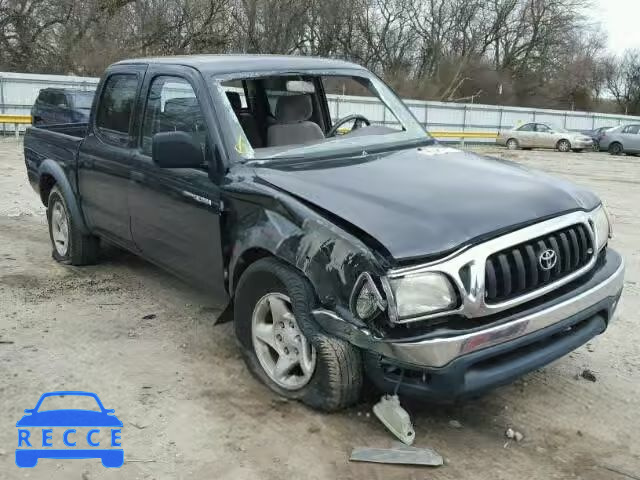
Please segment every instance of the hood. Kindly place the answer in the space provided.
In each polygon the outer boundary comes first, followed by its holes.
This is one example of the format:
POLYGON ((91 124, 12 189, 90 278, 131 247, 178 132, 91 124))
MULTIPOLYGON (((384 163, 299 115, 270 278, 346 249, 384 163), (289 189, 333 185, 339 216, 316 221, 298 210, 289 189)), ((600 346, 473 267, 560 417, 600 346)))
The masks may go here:
POLYGON ((531 171, 515 163, 435 145, 357 159, 322 161, 256 168, 257 176, 270 184, 341 218, 375 238, 397 260, 440 255, 481 239, 486 239, 516 228, 571 211, 593 209, 600 203, 598 198, 587 190, 537 171, 531 171))
POLYGON ((50 410, 23 416, 15 425, 19 427, 30 426, 45 426, 49 427, 66 426, 75 426, 79 427, 86 426, 100 426, 109 427, 122 426, 121 422, 116 416, 96 411, 84 410, 50 410))

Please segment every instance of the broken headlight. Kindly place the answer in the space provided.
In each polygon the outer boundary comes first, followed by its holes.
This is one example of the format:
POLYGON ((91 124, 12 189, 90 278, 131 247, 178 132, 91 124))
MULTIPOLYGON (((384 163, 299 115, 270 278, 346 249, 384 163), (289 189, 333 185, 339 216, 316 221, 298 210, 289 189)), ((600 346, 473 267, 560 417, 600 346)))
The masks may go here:
POLYGON ((367 320, 380 311, 384 311, 387 307, 387 303, 380 293, 372 277, 369 273, 365 272, 359 276, 353 289, 351 296, 350 304, 352 312, 358 317, 363 320, 367 320))
POLYGON ((607 212, 603 204, 601 206, 594 210, 591 215, 591 219, 594 231, 595 232, 596 250, 599 251, 605 246, 612 234, 611 226, 607 212))
POLYGON ((419 274, 395 278, 389 278, 389 284, 394 300, 397 315, 396 322, 402 323, 419 317, 456 309, 458 299, 453 286, 449 279, 443 274, 435 272, 426 272, 419 274))

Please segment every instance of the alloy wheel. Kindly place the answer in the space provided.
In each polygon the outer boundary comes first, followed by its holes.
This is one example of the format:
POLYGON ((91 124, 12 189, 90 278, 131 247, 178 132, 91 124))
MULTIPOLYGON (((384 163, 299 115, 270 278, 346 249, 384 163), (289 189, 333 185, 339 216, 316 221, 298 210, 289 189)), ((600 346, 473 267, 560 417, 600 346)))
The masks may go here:
POLYGON ((51 212, 51 227, 53 243, 57 253, 62 257, 66 256, 69 248, 69 220, 65 209, 60 201, 56 201, 51 212))
POLYGON ((311 380, 316 366, 316 352, 314 348, 301 331, 293 313, 289 297, 280 293, 269 293, 261 298, 256 304, 252 317, 252 340, 257 359, 265 372, 271 380, 281 387, 287 390, 297 390, 303 387, 311 380))

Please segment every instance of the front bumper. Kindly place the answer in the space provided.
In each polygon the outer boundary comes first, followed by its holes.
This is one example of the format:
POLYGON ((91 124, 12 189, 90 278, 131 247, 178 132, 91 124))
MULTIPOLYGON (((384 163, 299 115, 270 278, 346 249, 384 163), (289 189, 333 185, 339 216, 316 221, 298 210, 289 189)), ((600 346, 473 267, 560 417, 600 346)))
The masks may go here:
POLYGON ((404 370, 399 390, 403 394, 433 401, 448 401, 478 395, 497 386, 509 383, 524 374, 541 367, 569 353, 606 329, 615 311, 623 287, 624 265, 622 258, 610 248, 603 262, 589 280, 576 291, 569 291, 551 305, 542 305, 534 311, 528 311, 503 321, 499 324, 461 335, 408 342, 389 342, 386 355, 372 350, 365 353, 365 364, 369 377, 381 390, 392 391, 400 380, 401 371, 404 370))
POLYGON ((583 149, 592 148, 594 144, 593 140, 588 140, 590 141, 577 141, 576 140, 574 144, 572 144, 572 148, 579 149, 583 149))
POLYGON ((441 335, 426 335, 420 338, 407 340, 387 340, 373 337, 365 331, 359 330, 334 316, 320 315, 329 332, 346 339, 363 350, 366 370, 370 379, 383 391, 393 391, 402 377, 399 393, 437 402, 454 400, 478 395, 497 386, 509 383, 524 374, 541 367, 565 355, 604 331, 613 315, 622 291, 624 276, 624 263, 620 255, 608 248, 606 254, 593 268, 576 282, 576 286, 567 285, 549 301, 537 302, 534 306, 486 325, 441 335))

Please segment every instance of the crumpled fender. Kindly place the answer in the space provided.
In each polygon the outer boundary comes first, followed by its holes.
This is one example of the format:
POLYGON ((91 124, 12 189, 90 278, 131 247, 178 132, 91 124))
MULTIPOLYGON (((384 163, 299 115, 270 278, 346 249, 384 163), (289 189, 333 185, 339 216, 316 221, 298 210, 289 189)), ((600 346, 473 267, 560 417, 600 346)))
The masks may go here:
POLYGON ((83 233, 88 233, 88 229, 78 203, 77 198, 63 169, 57 162, 51 159, 45 159, 40 165, 38 169, 38 177, 40 180, 44 174, 51 175, 55 180, 64 197, 66 203, 75 225, 79 227, 83 233))
POLYGON ((232 296, 239 276, 238 269, 243 269, 243 256, 248 252, 258 250, 266 251, 301 271, 313 286, 322 307, 335 311, 341 317, 354 323, 361 323, 350 313, 349 300, 353 286, 361 273, 365 271, 380 275, 387 269, 385 258, 379 255, 353 235, 324 218, 321 214, 302 202, 281 192, 271 190, 268 195, 252 195, 250 202, 246 195, 227 197, 228 207, 237 216, 235 221, 230 223, 233 228, 227 241, 233 246, 229 262, 229 291, 232 296))

